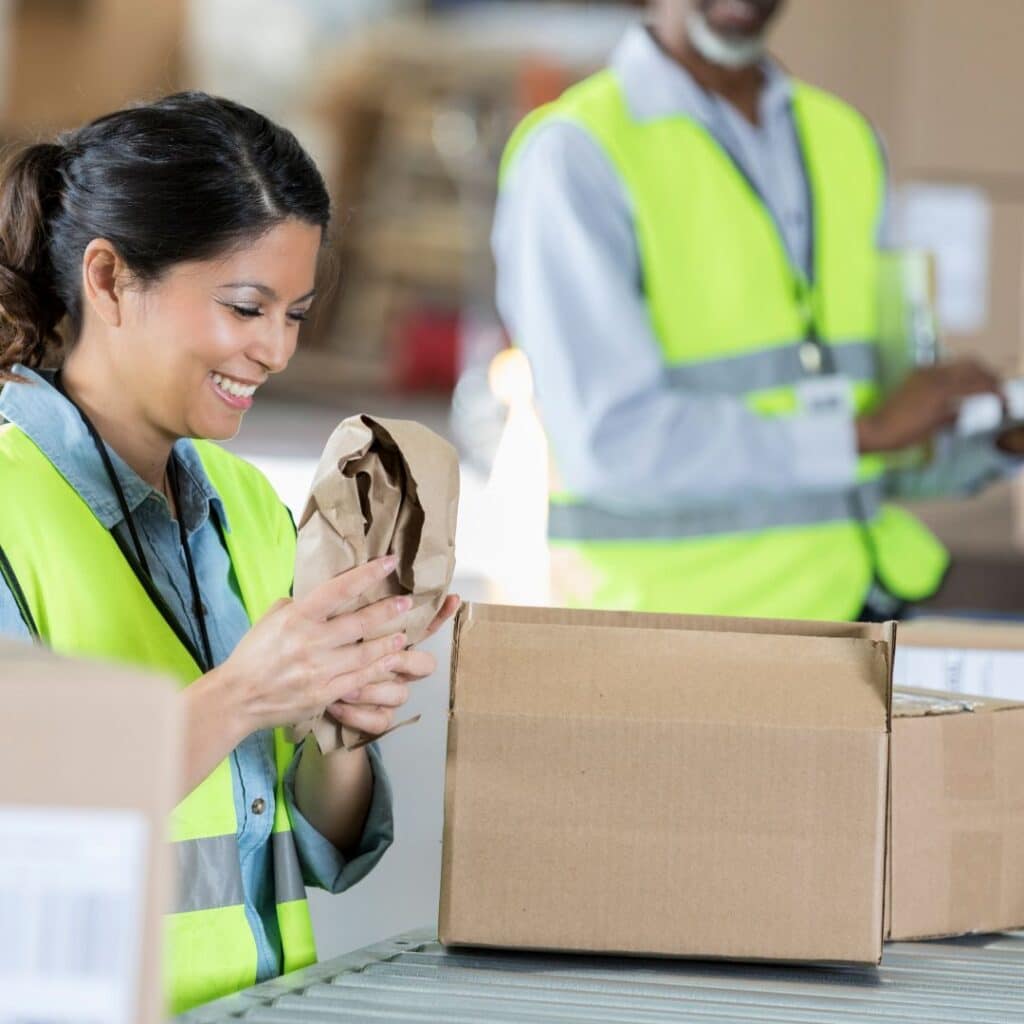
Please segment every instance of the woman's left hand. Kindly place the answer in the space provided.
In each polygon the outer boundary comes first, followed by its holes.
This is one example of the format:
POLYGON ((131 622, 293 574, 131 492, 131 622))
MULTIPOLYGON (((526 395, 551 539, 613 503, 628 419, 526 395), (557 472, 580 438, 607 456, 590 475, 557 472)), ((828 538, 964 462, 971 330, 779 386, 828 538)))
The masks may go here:
MULTIPOLYGON (((364 686, 331 705, 327 711, 338 722, 372 736, 380 735, 391 728, 396 711, 408 701, 410 684, 433 674, 437 667, 436 658, 428 652, 409 648, 388 657, 391 674, 389 679, 364 686)), ((461 604, 458 595, 449 595, 429 627, 423 640, 433 636, 456 612, 461 604)))

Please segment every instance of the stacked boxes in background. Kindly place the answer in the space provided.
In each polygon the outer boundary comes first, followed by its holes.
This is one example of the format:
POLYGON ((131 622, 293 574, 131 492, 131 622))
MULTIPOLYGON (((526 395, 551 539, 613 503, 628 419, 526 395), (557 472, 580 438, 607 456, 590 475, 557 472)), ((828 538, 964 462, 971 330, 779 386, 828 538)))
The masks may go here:
POLYGON ((0 133, 6 139, 26 137, 34 141, 41 135, 68 128, 132 102, 151 99, 182 87, 182 53, 187 11, 187 0, 165 0, 142 7, 132 0, 11 0, 0 5, 0 133))
MULTIPOLYGON (((936 252, 939 325, 944 346, 953 355, 978 357, 1008 377, 1024 371, 1024 134, 1017 130, 1019 97, 1024 93, 1024 66, 1016 52, 1024 31, 1024 5, 1015 0, 993 0, 977 6, 953 0, 888 0, 878 3, 850 3, 846 0, 816 0, 788 6, 772 47, 795 74, 839 94, 869 116, 883 138, 894 187, 892 217, 896 243, 902 245, 936 252)), ((944 608, 988 607, 1003 610, 1024 608, 1024 587, 1017 583, 1024 561, 1024 485, 1005 482, 968 501, 916 503, 915 509, 946 543, 963 567, 942 597, 944 608), (976 584, 983 575, 989 582, 985 588, 976 584)))

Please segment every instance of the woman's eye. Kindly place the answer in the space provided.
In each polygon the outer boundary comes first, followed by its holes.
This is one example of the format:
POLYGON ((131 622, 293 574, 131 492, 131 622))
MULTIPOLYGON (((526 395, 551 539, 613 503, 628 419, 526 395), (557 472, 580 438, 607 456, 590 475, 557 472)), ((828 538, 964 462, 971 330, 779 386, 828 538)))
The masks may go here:
POLYGON ((302 312, 288 313, 289 318, 294 322, 299 323, 307 321, 309 318, 309 310, 302 312))
POLYGON ((231 304, 230 308, 239 315, 248 318, 258 317, 262 315, 258 307, 246 306, 231 304))

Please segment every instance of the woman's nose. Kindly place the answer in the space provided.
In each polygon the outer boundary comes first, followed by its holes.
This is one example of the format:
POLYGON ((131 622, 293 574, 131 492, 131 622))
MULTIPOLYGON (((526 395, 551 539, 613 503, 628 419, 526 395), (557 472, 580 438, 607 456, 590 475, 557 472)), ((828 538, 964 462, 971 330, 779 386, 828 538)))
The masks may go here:
POLYGON ((249 356, 265 367, 268 373, 279 373, 286 368, 296 348, 298 333, 294 326, 287 323, 273 323, 268 325, 267 331, 249 351, 249 356))

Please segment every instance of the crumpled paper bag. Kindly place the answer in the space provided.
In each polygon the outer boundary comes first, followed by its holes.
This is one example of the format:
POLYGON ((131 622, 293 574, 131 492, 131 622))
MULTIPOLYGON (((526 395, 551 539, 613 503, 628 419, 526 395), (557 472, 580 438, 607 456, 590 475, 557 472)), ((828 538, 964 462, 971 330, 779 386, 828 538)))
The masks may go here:
MULTIPOLYGON (((413 595, 413 608, 385 632, 405 630, 410 646, 422 639, 448 593, 454 569, 454 544, 459 492, 458 458, 453 446, 419 423, 358 415, 344 420, 331 436, 318 465, 311 491, 299 524, 294 591, 297 600, 328 579, 375 558, 391 554, 399 556, 397 570, 344 611, 351 611, 389 596, 413 595)), ((292 728, 291 739, 296 743, 312 731, 324 754, 340 748, 355 749, 374 739, 338 723, 324 712, 292 728)), ((389 732, 418 720, 418 716, 392 727, 389 732)))

